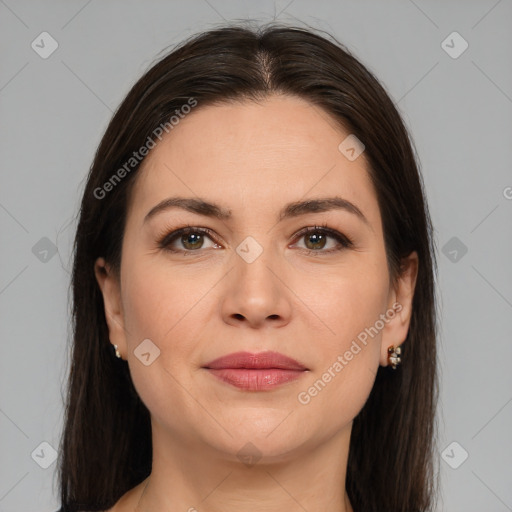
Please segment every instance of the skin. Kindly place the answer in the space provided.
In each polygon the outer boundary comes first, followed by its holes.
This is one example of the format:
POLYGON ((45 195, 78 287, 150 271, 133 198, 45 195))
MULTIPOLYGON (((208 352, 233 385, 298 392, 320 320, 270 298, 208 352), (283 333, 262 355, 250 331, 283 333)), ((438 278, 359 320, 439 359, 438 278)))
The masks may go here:
POLYGON ((394 287, 389 278, 378 200, 368 175, 364 154, 350 162, 337 148, 349 132, 342 131, 324 111, 296 97, 272 96, 260 103, 246 102, 196 108, 153 148, 143 163, 129 208, 123 243, 120 283, 102 257, 96 261, 95 273, 103 295, 111 342, 127 361, 135 387, 152 415, 153 469, 150 477, 124 495, 111 510, 115 512, 162 510, 237 512, 253 511, 255 502, 262 511, 353 511, 344 488, 352 422, 368 398, 379 365, 387 366, 387 347, 401 344, 408 334, 418 261, 414 252, 405 261, 406 270, 394 287), (270 391, 243 391, 217 379, 201 366, 216 358, 242 349, 255 353, 272 349, 296 359, 310 369, 298 379, 270 391), (403 307, 322 390, 305 405, 297 400, 298 393, 309 389, 349 347, 358 334, 377 320, 398 301, 403 307), (339 210, 311 213, 277 222, 278 211, 288 202, 335 195, 351 201, 362 211, 369 225, 350 212, 339 210), (219 220, 173 207, 142 223, 147 212, 160 201, 174 195, 202 198, 232 211, 232 220, 219 220), (158 248, 158 237, 187 225, 210 228, 216 236, 190 246, 179 236, 171 246, 189 252, 185 255, 158 248), (302 228, 325 224, 354 240, 354 247, 326 253, 340 244, 329 236, 322 245, 309 235, 295 236, 302 228), (238 255, 235 248, 249 235, 261 245, 263 253, 250 264, 238 255), (133 352, 147 337, 160 349, 160 356, 146 367, 133 352), (250 441, 262 457, 248 468, 236 455, 250 441))

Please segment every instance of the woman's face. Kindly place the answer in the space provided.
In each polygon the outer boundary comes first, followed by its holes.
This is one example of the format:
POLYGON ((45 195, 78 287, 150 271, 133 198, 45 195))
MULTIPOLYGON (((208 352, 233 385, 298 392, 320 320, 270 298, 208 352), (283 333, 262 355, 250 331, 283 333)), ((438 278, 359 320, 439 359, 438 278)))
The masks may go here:
POLYGON ((161 435, 192 446, 218 450, 231 459, 252 450, 260 457, 276 460, 315 448, 335 435, 349 434, 352 420, 362 408, 372 388, 379 364, 387 365, 387 346, 401 344, 407 334, 417 267, 404 275, 396 288, 390 284, 381 221, 376 195, 369 178, 364 153, 354 159, 360 147, 349 139, 338 149, 347 136, 324 111, 298 98, 274 96, 260 103, 246 102, 196 108, 151 150, 143 164, 130 202, 123 241, 120 283, 99 271, 104 259, 97 260, 96 274, 104 296, 111 342, 116 344, 128 364, 135 387, 152 416, 153 427, 161 435), (298 361, 304 370, 276 370, 276 360, 262 364, 268 369, 233 369, 233 362, 220 365, 232 369, 214 370, 207 363, 235 352, 261 353, 267 351, 277 352, 298 361), (152 210, 163 201, 178 197, 213 204, 219 207, 184 208, 177 206, 152 210), (168 234, 189 225, 193 232, 167 238, 165 248, 158 243, 168 234), (334 199, 342 201, 315 208, 315 201, 334 199))

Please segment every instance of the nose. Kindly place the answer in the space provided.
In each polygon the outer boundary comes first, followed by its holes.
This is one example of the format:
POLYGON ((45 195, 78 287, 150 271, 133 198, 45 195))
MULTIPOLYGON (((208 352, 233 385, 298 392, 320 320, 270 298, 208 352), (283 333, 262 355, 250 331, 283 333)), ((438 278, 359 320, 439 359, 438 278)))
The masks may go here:
POLYGON ((271 250, 263 250, 259 256, 253 260, 244 258, 243 252, 235 254, 231 263, 235 266, 227 275, 222 304, 222 313, 223 319, 226 323, 240 327, 245 325, 249 328, 276 327, 282 327, 290 321, 292 309, 292 301, 293 293, 287 280, 285 265, 279 262, 276 255, 271 255, 271 250))

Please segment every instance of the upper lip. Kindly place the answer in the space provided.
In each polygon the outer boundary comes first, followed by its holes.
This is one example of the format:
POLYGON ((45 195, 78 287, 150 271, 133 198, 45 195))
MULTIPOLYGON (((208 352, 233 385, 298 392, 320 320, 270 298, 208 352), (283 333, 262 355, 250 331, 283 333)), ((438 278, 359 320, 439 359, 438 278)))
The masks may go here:
POLYGON ((203 368, 214 369, 274 369, 297 370, 306 370, 308 369, 297 361, 280 353, 271 351, 267 351, 254 354, 247 352, 237 352, 222 356, 206 364, 203 368))

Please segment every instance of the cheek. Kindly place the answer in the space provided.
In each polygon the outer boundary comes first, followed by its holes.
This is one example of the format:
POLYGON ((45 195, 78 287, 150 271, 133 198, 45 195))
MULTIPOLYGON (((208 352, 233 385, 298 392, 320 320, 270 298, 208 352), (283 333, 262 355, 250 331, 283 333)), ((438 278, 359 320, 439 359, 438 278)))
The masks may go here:
MULTIPOLYGON (((128 348, 132 355, 143 340, 150 339, 160 350, 156 366, 163 372, 167 371, 177 378, 191 378, 190 372, 205 362, 199 360, 201 352, 198 348, 212 337, 207 320, 212 316, 212 294, 208 295, 219 281, 219 276, 208 270, 201 272, 187 272, 182 269, 177 269, 160 262, 151 264, 144 261, 132 262, 130 266, 127 260, 125 278, 123 285, 123 306, 128 348)), ((138 371, 138 365, 134 364, 134 370, 138 371)))
MULTIPOLYGON (((306 283, 300 293, 317 318, 323 320, 322 335, 322 342, 323 352, 331 357, 350 348, 351 341, 375 324, 386 310, 389 290, 386 270, 377 265, 368 264, 343 270, 319 281, 306 283)), ((372 346, 379 350, 376 336, 368 338, 374 340, 372 346)))
MULTIPOLYGON (((156 266, 145 265, 130 267, 126 264, 126 275, 123 291, 123 300, 124 316, 127 334, 128 362, 133 383, 141 399, 154 416, 167 425, 173 424, 175 429, 179 429, 179 416, 175 417, 169 412, 175 410, 187 410, 194 407, 188 393, 184 393, 181 383, 192 382, 191 368, 195 361, 194 351, 203 334, 197 330, 204 327, 202 323, 197 321, 197 315, 205 314, 201 309, 200 299, 204 295, 204 291, 190 285, 190 279, 165 278, 162 269, 157 270, 156 266), (142 341, 147 339, 155 344, 159 351, 153 363, 145 366, 137 356, 138 348, 142 341)), ((189 391, 194 395, 192 386, 189 391)))
POLYGON ((162 322, 167 318, 165 323, 170 325, 166 328, 170 328, 172 320, 170 317, 176 311, 175 308, 169 307, 169 293, 164 291, 167 287, 161 282, 156 281, 146 273, 146 277, 132 273, 123 294, 123 300, 124 318, 128 333, 128 342, 132 347, 144 339, 149 338, 158 342, 161 336, 162 322))
POLYGON ((314 371, 297 398, 299 403, 309 412, 336 411, 327 420, 333 430, 353 420, 365 403, 371 391, 379 364, 382 329, 381 315, 386 311, 388 289, 387 274, 380 268, 367 266, 367 272, 353 272, 330 282, 329 286, 322 294, 322 302, 316 305, 320 318, 328 318, 330 333, 317 342, 319 356, 314 371))
POLYGON ((141 341, 146 338, 154 339, 155 343, 162 344, 168 337, 173 338, 182 325, 187 323, 187 318, 193 307, 198 304, 204 292, 203 287, 189 277, 180 276, 180 271, 157 263, 149 264, 142 255, 139 261, 127 262, 126 267, 125 280, 123 284, 123 301, 124 317, 129 335, 129 343, 133 344, 141 341))

